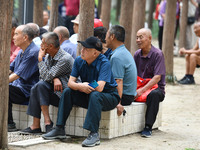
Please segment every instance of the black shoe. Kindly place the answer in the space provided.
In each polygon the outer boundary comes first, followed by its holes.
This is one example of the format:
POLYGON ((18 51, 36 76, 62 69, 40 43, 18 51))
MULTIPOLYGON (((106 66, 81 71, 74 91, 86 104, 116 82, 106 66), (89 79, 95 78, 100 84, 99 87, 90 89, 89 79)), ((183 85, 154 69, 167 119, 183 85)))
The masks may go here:
POLYGON ((64 129, 62 128, 60 128, 56 126, 56 127, 49 132, 49 133, 42 135, 43 138, 48 140, 57 139, 65 139, 66 138, 66 134, 64 129))
POLYGON ((16 124, 14 122, 7 125, 9 126, 6 128, 8 128, 8 132, 12 132, 17 131, 16 124))
POLYGON ((46 133, 50 132, 53 128, 53 122, 51 121, 50 125, 45 125, 46 133))
POLYGON ((194 78, 190 78, 186 77, 186 78, 178 83, 182 84, 195 84, 194 78))
POLYGON ((187 78, 186 75, 180 80, 178 80, 178 83, 181 82, 187 78))
POLYGON ((33 134, 42 134, 41 129, 42 128, 33 129, 33 130, 29 127, 27 128, 18 132, 21 134, 26 134, 24 135, 33 134))

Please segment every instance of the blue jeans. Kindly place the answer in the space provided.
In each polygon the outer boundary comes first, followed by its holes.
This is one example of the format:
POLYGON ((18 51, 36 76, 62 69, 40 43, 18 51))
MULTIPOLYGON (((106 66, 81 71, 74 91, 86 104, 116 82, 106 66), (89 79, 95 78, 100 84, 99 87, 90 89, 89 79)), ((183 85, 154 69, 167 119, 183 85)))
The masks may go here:
POLYGON ((57 125, 61 126, 65 126, 66 121, 72 109, 73 105, 76 105, 88 109, 83 127, 83 128, 92 132, 98 132, 99 127, 99 123, 101 119, 101 111, 108 111, 113 109, 118 105, 120 98, 116 89, 110 91, 100 92, 95 91, 88 94, 78 91, 73 90, 69 88, 67 88, 63 91, 59 104, 58 114, 57 117, 57 125))

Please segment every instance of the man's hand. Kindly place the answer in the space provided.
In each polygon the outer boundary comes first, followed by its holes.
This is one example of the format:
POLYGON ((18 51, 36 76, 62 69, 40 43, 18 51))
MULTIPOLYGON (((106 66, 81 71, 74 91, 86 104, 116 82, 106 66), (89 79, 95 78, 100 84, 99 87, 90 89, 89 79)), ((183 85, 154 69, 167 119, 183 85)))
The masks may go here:
POLYGON ((124 109, 124 108, 120 103, 116 106, 117 110, 117 115, 119 116, 123 113, 124 109))
POLYGON ((38 56, 38 60, 40 63, 43 59, 43 58, 46 54, 46 50, 41 48, 40 49, 38 56))
POLYGON ((143 91, 141 87, 140 89, 136 90, 137 94, 135 97, 135 99, 136 99, 141 96, 144 92, 143 91))
POLYGON ((181 48, 179 51, 180 56, 181 55, 185 54, 186 49, 185 48, 181 48))
POLYGON ((80 85, 79 91, 83 92, 87 94, 89 94, 93 91, 95 91, 95 89, 88 85, 90 83, 87 82, 83 82, 85 83, 78 83, 80 84, 79 87, 80 85))
POLYGON ((61 81, 60 82, 59 78, 54 78, 53 81, 54 87, 54 91, 61 91, 62 94, 63 89, 61 81))

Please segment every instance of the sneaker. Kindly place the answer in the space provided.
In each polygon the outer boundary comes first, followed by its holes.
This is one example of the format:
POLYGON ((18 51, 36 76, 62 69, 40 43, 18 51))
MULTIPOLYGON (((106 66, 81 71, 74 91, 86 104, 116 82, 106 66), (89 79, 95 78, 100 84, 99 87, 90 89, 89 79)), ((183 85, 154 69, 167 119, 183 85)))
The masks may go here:
POLYGON ((45 125, 46 133, 50 132, 53 128, 53 122, 51 121, 50 125, 45 125))
POLYGON ((16 125, 14 121, 13 123, 7 125, 9 126, 6 128, 8 128, 8 132, 12 132, 17 131, 16 125))
POLYGON ((152 130, 148 128, 144 128, 144 129, 141 133, 142 138, 143 137, 150 138, 152 134, 152 130))
POLYGON ((21 134, 26 134, 24 135, 33 134, 42 134, 41 129, 42 128, 32 129, 29 127, 27 128, 18 132, 21 134))
POLYGON ((82 142, 82 146, 85 147, 92 147, 97 145, 101 145, 100 144, 99 134, 97 133, 90 133, 86 139, 82 142))
POLYGON ((195 84, 195 82, 193 78, 191 79, 187 77, 186 78, 178 83, 183 84, 195 84))
POLYGON ((181 82, 187 78, 185 75, 181 80, 178 81, 178 83, 181 82))
POLYGON ((56 126, 56 127, 49 132, 41 136, 43 137, 43 138, 48 140, 57 139, 65 139, 66 137, 65 130, 56 126))

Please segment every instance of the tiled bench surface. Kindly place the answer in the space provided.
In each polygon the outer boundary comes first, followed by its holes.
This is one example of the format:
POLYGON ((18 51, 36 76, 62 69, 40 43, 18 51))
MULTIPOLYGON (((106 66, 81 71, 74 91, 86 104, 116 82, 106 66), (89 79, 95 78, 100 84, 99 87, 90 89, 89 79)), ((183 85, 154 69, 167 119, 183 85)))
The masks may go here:
MULTIPOLYGON (((103 138, 108 139, 116 137, 134 133, 139 132, 144 128, 144 121, 146 109, 146 104, 144 103, 133 102, 131 106, 125 106, 126 112, 127 112, 125 116, 121 115, 121 117, 117 116, 117 109, 116 109, 109 111, 102 112, 102 116, 101 119, 99 132, 100 134, 100 138, 103 138)), ((66 134, 70 135, 81 136, 87 136, 89 132, 83 128, 84 119, 86 114, 87 110, 79 107, 73 107, 73 108, 68 119, 66 123, 66 134)), ((32 124, 32 117, 27 115, 26 114, 27 106, 21 105, 13 105, 13 117, 15 122, 18 129, 22 129, 26 128, 32 124)), ((159 113, 158 113, 156 121, 153 127, 153 128, 157 128, 161 126, 162 114, 162 103, 160 103, 159 113)), ((56 107, 50 106, 49 110, 50 112, 50 116, 54 123, 56 123, 57 114, 57 110, 58 110, 56 107)), ((44 122, 43 115, 41 115, 41 125, 43 132, 44 130, 44 122)))

